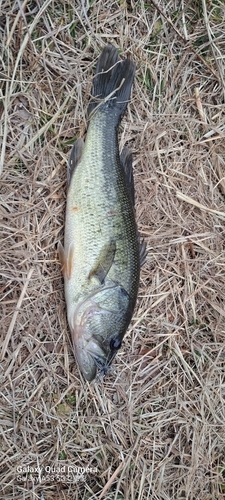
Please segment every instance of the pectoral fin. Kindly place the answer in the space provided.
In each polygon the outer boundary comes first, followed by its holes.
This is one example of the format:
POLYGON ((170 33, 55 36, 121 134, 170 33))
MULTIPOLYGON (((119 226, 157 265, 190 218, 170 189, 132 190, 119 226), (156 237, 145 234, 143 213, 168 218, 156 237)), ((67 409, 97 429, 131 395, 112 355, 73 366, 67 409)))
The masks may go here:
POLYGON ((68 160, 67 169, 67 186, 69 187, 70 182, 74 171, 81 158, 84 147, 84 142, 82 138, 78 138, 75 142, 73 146, 68 160))
POLYGON ((100 252, 99 256, 94 265, 89 273, 88 278, 89 279, 94 276, 96 276, 102 285, 104 282, 105 278, 109 271, 113 263, 116 249, 116 245, 115 241, 111 239, 108 244, 104 245, 100 252))
POLYGON ((60 241, 58 244, 58 252, 59 258, 60 264, 61 262, 63 276, 68 278, 69 280, 71 276, 73 268, 74 245, 70 243, 68 254, 67 256, 64 249, 60 241))

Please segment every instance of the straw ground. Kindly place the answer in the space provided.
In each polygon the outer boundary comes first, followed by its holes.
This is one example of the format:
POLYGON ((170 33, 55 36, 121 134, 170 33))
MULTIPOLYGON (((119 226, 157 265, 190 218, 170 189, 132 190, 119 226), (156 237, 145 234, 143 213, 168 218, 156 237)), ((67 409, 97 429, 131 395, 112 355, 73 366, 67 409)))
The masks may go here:
POLYGON ((1 81, 1 181, 1 397, 0 414, 1 446, 0 498, 8 499, 154 499, 223 500, 225 492, 225 409, 224 405, 225 317, 224 196, 225 192, 224 61, 225 48, 224 35, 225 10, 223 0, 93 1, 1 1, 0 20, 2 58, 1 81), (133 319, 110 373, 101 382, 89 384, 84 382, 75 363, 66 318, 63 284, 57 253, 57 243, 63 239, 66 192, 66 162, 73 142, 78 136, 85 137, 87 127, 86 114, 93 74, 97 59, 105 43, 112 43, 121 50, 121 57, 132 57, 137 67, 131 102, 119 130, 120 149, 125 143, 133 150, 137 223, 147 243, 148 257, 142 269, 139 296, 133 319))

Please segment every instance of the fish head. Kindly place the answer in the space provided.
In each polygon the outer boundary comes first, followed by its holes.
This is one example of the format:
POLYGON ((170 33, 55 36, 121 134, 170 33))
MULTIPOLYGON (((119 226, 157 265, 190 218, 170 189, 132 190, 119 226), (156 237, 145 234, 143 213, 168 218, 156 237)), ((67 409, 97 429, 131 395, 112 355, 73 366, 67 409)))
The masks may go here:
POLYGON ((106 374, 112 361, 121 345, 125 333, 131 318, 133 310, 128 293, 119 285, 104 286, 99 289, 83 300, 76 308, 74 312, 72 324, 70 326, 76 360, 83 375, 86 380, 91 381, 96 377, 98 368, 102 374, 106 374))

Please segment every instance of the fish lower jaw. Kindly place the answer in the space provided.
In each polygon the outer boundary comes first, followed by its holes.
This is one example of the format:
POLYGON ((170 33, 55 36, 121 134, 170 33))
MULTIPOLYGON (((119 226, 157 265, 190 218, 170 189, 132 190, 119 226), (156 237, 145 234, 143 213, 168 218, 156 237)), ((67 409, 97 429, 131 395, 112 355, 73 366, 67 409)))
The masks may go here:
POLYGON ((74 350, 76 359, 80 369, 85 379, 90 382, 95 378, 97 374, 97 370, 99 369, 100 371, 105 373, 105 369, 106 363, 105 357, 100 356, 87 349, 77 349, 77 346, 74 346, 74 350))
POLYGON ((107 363, 107 357, 106 353, 97 340, 93 337, 85 338, 85 329, 81 325, 77 326, 77 324, 71 332, 75 356, 76 360, 81 371, 85 379, 90 382, 95 378, 97 373, 97 369, 103 371, 107 363))

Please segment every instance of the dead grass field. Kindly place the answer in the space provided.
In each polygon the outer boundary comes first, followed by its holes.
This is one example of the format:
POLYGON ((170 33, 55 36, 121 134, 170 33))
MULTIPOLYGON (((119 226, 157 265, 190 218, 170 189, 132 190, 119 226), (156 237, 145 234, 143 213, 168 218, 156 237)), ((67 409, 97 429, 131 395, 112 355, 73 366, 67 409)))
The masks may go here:
POLYGON ((223 500, 225 496, 225 257, 224 251, 225 189, 225 108, 224 104, 225 14, 224 0, 206 0, 104 1, 2 0, 0 9, 1 85, 1 233, 1 307, 0 498, 54 500, 84 499, 171 500, 223 500), (86 114, 93 74, 97 59, 105 43, 112 43, 121 50, 121 57, 129 55, 135 62, 137 67, 131 102, 120 128, 120 146, 127 144, 133 150, 137 220, 141 234, 146 238, 148 250, 147 262, 142 269, 138 304, 122 347, 103 382, 87 384, 80 375, 74 359, 66 317, 62 277, 56 251, 58 241, 63 239, 66 187, 66 163, 73 140, 86 134, 86 114), (90 468, 83 475, 76 467, 90 468))

